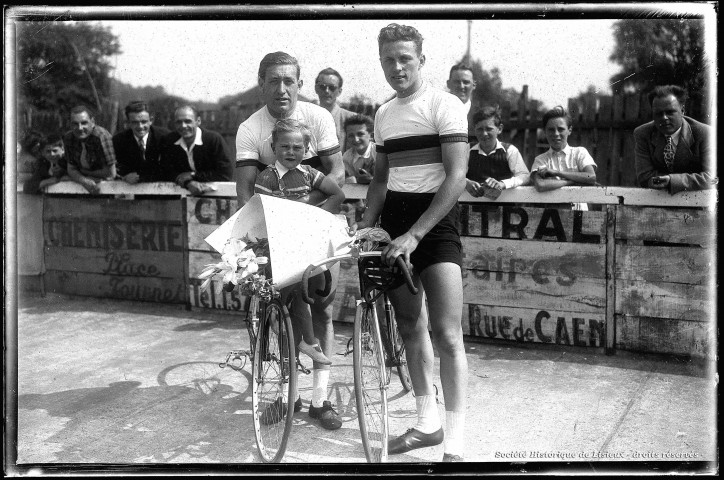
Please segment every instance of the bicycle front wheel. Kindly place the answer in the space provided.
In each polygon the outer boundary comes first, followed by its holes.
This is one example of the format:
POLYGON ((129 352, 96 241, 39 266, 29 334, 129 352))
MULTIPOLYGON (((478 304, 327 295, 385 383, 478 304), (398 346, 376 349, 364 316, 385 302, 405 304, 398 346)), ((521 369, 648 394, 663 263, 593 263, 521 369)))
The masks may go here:
POLYGON ((389 383, 393 365, 396 368, 399 378, 405 393, 412 391, 412 383, 405 355, 405 346, 399 331, 395 314, 394 309, 386 294, 384 295, 385 321, 385 325, 380 328, 382 338, 387 351, 388 356, 386 360, 387 372, 387 378, 389 383))
POLYGON ((253 417, 257 447, 264 463, 280 462, 285 452, 292 426, 294 402, 293 396, 296 389, 296 356, 290 316, 286 308, 279 299, 273 299, 263 307, 263 313, 257 334, 252 373, 252 395, 253 417))
POLYGON ((382 462, 387 460, 388 427, 387 418, 387 397, 386 393, 387 385, 383 348, 380 335, 378 318, 375 306, 369 307, 364 301, 358 301, 353 336, 353 357, 355 393, 358 417, 363 448, 368 462, 382 462))

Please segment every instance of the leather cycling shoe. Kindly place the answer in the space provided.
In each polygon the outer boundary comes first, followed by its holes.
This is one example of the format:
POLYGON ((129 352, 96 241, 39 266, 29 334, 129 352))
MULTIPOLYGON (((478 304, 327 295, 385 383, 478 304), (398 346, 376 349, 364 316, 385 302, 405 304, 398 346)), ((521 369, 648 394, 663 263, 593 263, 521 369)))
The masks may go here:
POLYGON ((406 433, 396 438, 389 440, 388 445, 388 455, 404 453, 414 449, 428 447, 438 445, 442 443, 444 439, 444 434, 442 426, 438 431, 428 434, 423 433, 413 428, 408 429, 406 433))

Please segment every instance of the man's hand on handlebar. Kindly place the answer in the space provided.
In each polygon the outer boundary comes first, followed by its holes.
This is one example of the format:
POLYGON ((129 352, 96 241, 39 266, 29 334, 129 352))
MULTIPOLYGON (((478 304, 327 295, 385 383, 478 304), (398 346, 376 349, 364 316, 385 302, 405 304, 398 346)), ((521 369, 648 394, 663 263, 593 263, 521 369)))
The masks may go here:
POLYGON ((410 254, 417 248, 419 241, 411 234, 408 232, 392 240, 382 251, 382 259, 386 264, 390 266, 394 265, 395 261, 398 256, 402 256, 409 270, 412 268, 410 261, 410 254))

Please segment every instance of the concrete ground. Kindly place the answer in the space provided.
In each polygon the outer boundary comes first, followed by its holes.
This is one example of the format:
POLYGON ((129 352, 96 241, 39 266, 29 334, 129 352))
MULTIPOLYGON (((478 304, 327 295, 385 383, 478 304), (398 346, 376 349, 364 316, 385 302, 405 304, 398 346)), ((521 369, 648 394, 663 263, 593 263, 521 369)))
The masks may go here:
MULTIPOLYGON (((21 293, 17 324, 17 473, 38 474, 58 468, 72 470, 92 464, 130 464, 132 468, 179 465, 210 470, 255 466, 264 472, 255 444, 251 416, 250 364, 239 371, 218 366, 231 348, 248 348, 248 339, 239 316, 205 311, 187 311, 183 306, 21 293)), ((464 471, 554 471, 573 468, 586 472, 621 470, 718 472, 716 405, 718 378, 715 365, 695 361, 623 352, 610 356, 579 349, 466 342, 469 370, 465 460, 470 463, 456 465, 464 471)), ((330 399, 345 422, 339 431, 324 431, 306 412, 311 395, 311 376, 299 375, 304 408, 294 416, 294 426, 284 461, 288 472, 311 470, 361 472, 365 465, 342 467, 336 464, 364 463, 353 392, 352 355, 342 355, 352 332, 351 324, 335 324, 337 347, 330 379, 330 399)), ((384 469, 401 473, 439 471, 443 450, 440 445, 391 457, 384 469)), ((415 423, 415 398, 404 394, 398 381, 393 380, 390 395, 390 434, 399 435, 415 423)), ((438 405, 444 423, 444 405, 438 405)))

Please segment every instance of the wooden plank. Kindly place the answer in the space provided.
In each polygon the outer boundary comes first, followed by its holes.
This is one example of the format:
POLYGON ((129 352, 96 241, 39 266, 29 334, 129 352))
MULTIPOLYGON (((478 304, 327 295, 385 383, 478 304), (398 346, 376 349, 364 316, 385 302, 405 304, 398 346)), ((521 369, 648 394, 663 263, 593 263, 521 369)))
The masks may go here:
POLYGON ((604 95, 599 97, 599 107, 598 111, 596 124, 598 128, 603 128, 607 130, 611 126, 612 122, 613 114, 613 97, 611 96, 604 95))
POLYGON ((212 280, 208 288, 204 290, 200 288, 202 281, 197 278, 188 278, 188 293, 189 303, 191 307, 215 310, 245 312, 248 307, 248 297, 241 294, 238 288, 230 292, 224 291, 223 286, 223 282, 220 278, 212 280))
POLYGON ((640 96, 637 94, 632 94, 630 95, 626 95, 624 99, 624 118, 628 121, 639 121, 639 114, 640 96))
POLYGON ((613 193, 619 191, 623 191, 623 194, 618 194, 622 197, 624 205, 652 206, 663 207, 701 207, 713 210, 716 208, 718 200, 718 191, 713 189, 707 190, 682 192, 672 195, 663 190, 659 190, 638 188, 617 188, 608 190, 613 193))
POLYGON ((605 239, 605 212, 586 211, 588 212, 573 211, 566 209, 542 208, 523 206, 501 206, 481 204, 470 204, 460 203, 461 210, 466 209, 462 216, 461 235, 528 240, 537 240, 582 243, 603 243, 605 239))
POLYGON ((464 302, 497 306, 545 309, 575 313, 604 313, 606 299, 605 280, 585 277, 577 278, 573 281, 555 276, 523 274, 517 274, 512 282, 508 276, 502 275, 502 280, 497 280, 495 276, 483 271, 464 269, 463 274, 464 302))
POLYGON ((221 225, 238 210, 238 202, 235 196, 232 198, 208 197, 188 197, 185 199, 187 212, 187 223, 190 229, 198 225, 213 225, 218 228, 221 225))
MULTIPOLYGON (((100 189, 98 195, 117 195, 121 194, 142 195, 163 195, 176 197, 189 195, 187 190, 171 182, 162 182, 140 183, 132 185, 122 181, 103 181, 98 184, 100 189)), ((60 182, 44 189, 45 193, 56 195, 81 195, 85 198, 93 198, 93 196, 79 184, 69 180, 60 182)))
POLYGON ((463 192, 459 200, 466 203, 527 203, 546 204, 551 203, 555 204, 568 203, 588 203, 601 204, 618 203, 618 199, 611 198, 603 187, 587 187, 569 186, 545 192, 537 192, 533 186, 523 186, 512 189, 507 189, 502 191, 500 196, 496 200, 492 200, 485 197, 473 197, 466 191, 463 192))
POLYGON ((134 250, 107 250, 71 247, 46 247, 45 252, 45 264, 47 269, 75 272, 95 273, 105 275, 115 275, 180 279, 184 278, 183 257, 182 252, 165 252, 134 250))
POLYGON ((652 282, 632 280, 616 279, 616 303, 615 312, 622 315, 654 317, 703 322, 715 322, 714 314, 716 306, 716 297, 709 288, 704 286, 665 282, 652 282))
POLYGON ((50 219, 43 222, 45 246, 60 247, 74 247, 90 249, 100 249, 105 251, 142 250, 153 252, 182 252, 186 249, 185 226, 176 222, 171 223, 159 221, 155 222, 146 221, 142 222, 133 221, 129 222, 109 220, 86 221, 76 218, 72 218, 59 221, 50 219))
POLYGON ((125 200, 91 197, 76 198, 58 197, 52 197, 45 202, 43 218, 55 220, 76 220, 88 221, 93 220, 107 222, 115 221, 130 222, 159 222, 177 224, 181 224, 183 220, 180 200, 160 198, 149 200, 125 200))
POLYGON ((707 247, 716 245, 716 212, 703 209, 682 208, 633 207, 624 205, 617 208, 616 229, 616 238, 619 239, 656 241, 661 242, 698 245, 707 247))
POLYGON ((536 309, 494 306, 466 303, 463 307, 463 333, 475 337, 499 339, 523 343, 543 343, 585 347, 603 347, 606 343, 603 314, 599 313, 573 314, 552 309, 536 309))
POLYGON ((606 354, 613 354, 615 346, 615 317, 614 313, 615 309, 616 288, 615 265, 617 250, 617 246, 615 242, 616 217, 615 212, 616 206, 606 205, 607 214, 606 235, 606 295, 605 318, 606 344, 606 354))
POLYGON ((128 277, 77 272, 49 270, 45 274, 47 292, 84 296, 164 303, 171 303, 182 304, 186 303, 186 284, 184 279, 152 278, 146 277, 128 277))
POLYGON ((610 176, 611 172, 612 154, 611 150, 612 146, 612 134, 609 128, 596 128, 594 134, 596 146, 595 161, 597 165, 596 174, 597 182, 603 185, 611 185, 611 180, 610 176))
POLYGON ((616 315, 616 328, 617 348, 622 350, 664 354, 687 355, 694 357, 716 359, 716 325, 712 324, 667 319, 616 315))
POLYGON ((682 247, 618 245, 616 259, 616 278, 628 280, 636 280, 648 282, 662 282, 681 283, 693 285, 709 285, 713 281, 716 270, 715 250, 711 249, 682 247))
POLYGON ((518 274, 526 273, 540 279, 551 277, 564 283, 569 283, 581 277, 604 279, 606 277, 605 266, 606 245, 602 244, 577 244, 561 242, 554 243, 546 242, 521 242, 517 240, 507 240, 473 237, 461 237, 463 245, 463 269, 486 271, 496 280, 500 280, 504 277, 513 282, 518 274))

